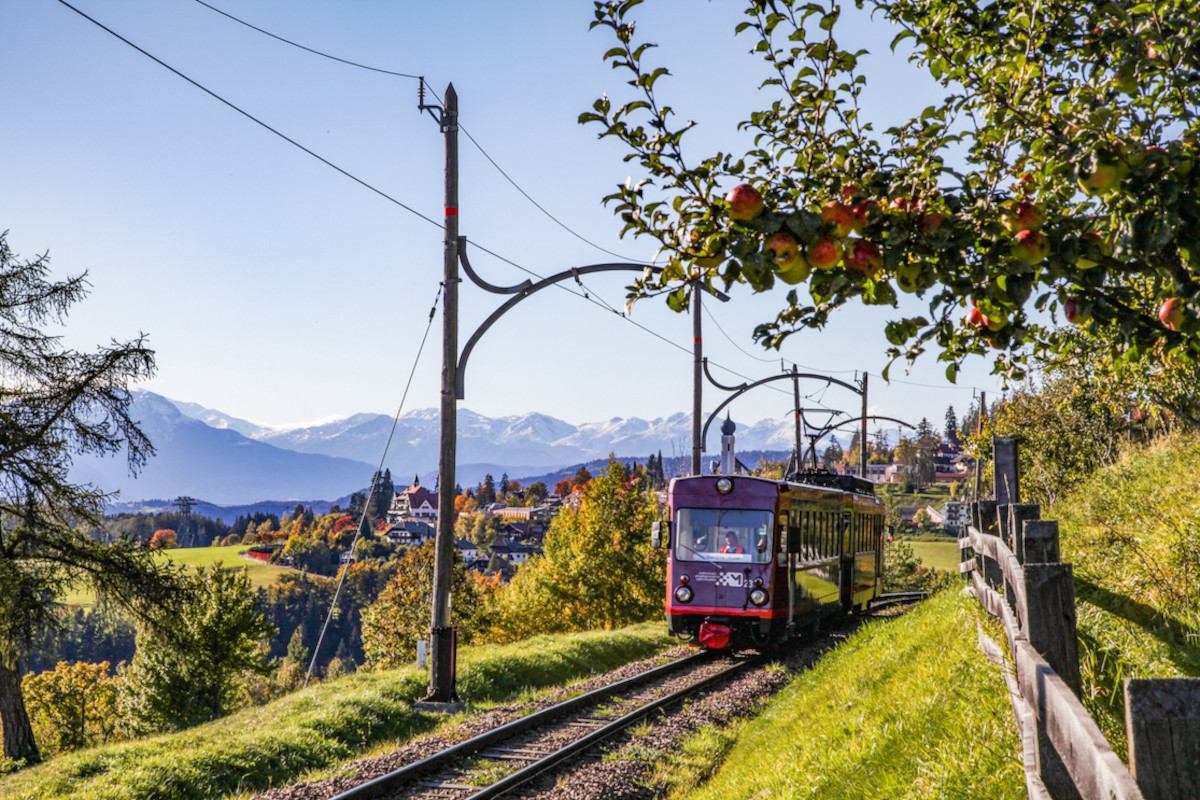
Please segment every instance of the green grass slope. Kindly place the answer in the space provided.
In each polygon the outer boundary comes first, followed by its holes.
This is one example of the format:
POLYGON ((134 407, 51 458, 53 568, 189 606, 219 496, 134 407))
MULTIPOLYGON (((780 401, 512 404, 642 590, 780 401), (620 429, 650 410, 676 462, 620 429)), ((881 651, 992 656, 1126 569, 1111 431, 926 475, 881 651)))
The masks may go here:
POLYGON ((660 772, 673 787, 672 798, 838 798, 844 800, 968 797, 1000 799, 1025 797, 1019 739, 1002 676, 983 656, 976 641, 978 606, 956 588, 947 590, 898 618, 868 624, 775 697, 761 715, 734 731, 705 733, 691 740, 674 763, 662 765, 660 772))
MULTIPOLYGON (((0 778, 0 796, 8 800, 63 798, 74 800, 182 800, 231 797, 293 782, 312 771, 330 768, 392 742, 399 746, 440 723, 435 715, 413 712, 411 703, 425 695, 429 674, 416 668, 374 673, 362 672, 303 690, 261 707, 248 709, 226 718, 185 731, 68 754, 41 765, 0 778)), ((508 700, 526 691, 560 685, 657 653, 675 644, 659 621, 617 631, 538 637, 505 647, 462 648, 459 653, 458 692, 470 705, 508 700)))
POLYGON ((1058 520, 1064 561, 1074 564, 1081 669, 1084 685, 1083 701, 1100 724, 1115 751, 1124 757, 1127 751, 1124 727, 1123 684, 1124 678, 1200 677, 1200 436, 1172 436, 1125 454, 1118 463, 1099 471, 1043 516, 1058 520))
MULTIPOLYGON (((174 548, 156 552, 154 558, 160 562, 169 561, 195 568, 205 567, 221 561, 225 569, 246 568, 254 589, 274 584, 277 576, 286 571, 280 567, 251 559, 243 558, 238 554, 248 549, 244 544, 222 547, 174 548)), ((94 594, 88 587, 79 587, 68 594, 62 601, 67 605, 92 606, 96 603, 94 594)))

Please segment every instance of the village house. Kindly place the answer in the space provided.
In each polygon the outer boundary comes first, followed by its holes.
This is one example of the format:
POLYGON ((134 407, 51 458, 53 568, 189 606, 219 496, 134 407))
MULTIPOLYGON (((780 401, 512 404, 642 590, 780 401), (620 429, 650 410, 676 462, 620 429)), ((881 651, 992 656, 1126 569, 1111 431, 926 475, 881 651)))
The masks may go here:
POLYGON ((478 547, 466 539, 457 538, 454 544, 456 550, 460 555, 464 564, 469 565, 480 557, 480 552, 478 547))
POLYGON ((492 544, 491 549, 492 554, 499 556, 515 566, 523 565, 535 551, 531 548, 517 543, 506 537, 502 537, 492 544))
POLYGON ((388 513, 389 521, 414 520, 424 520, 436 525, 438 506, 438 498, 436 494, 430 492, 420 485, 418 476, 414 476, 414 484, 396 493, 388 513))
POLYGON ((392 543, 415 547, 423 544, 436 536, 436 529, 427 522, 417 519, 405 519, 393 525, 385 534, 386 538, 392 543))

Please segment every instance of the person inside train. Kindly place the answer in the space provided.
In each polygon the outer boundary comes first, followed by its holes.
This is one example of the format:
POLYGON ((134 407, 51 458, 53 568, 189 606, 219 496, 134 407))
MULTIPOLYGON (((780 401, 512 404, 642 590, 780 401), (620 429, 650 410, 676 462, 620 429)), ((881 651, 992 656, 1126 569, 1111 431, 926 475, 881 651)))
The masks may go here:
POLYGON ((724 554, 740 554, 744 552, 743 548, 739 544, 738 537, 735 531, 726 531, 725 536, 725 545, 721 548, 720 552, 724 554))

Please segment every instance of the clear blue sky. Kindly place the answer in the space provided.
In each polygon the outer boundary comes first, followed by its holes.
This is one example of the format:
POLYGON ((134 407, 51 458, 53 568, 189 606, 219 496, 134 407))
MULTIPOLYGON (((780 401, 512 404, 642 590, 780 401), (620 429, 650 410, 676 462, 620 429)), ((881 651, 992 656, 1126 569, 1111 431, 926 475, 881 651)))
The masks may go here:
MULTIPOLYGON (((212 98, 55 0, 12 0, 0 12, 6 46, 0 49, 0 226, 25 257, 48 250, 59 275, 87 270, 94 291, 71 315, 65 336, 81 348, 146 331, 158 355, 159 374, 146 388, 263 423, 286 424, 365 411, 396 411, 442 275, 441 230, 324 165, 212 98)), ((575 121, 603 93, 626 99, 624 78, 601 61, 612 41, 604 30, 589 32, 590 2, 413 2, 212 0, 212 5, 282 37, 349 60, 424 77, 439 93, 452 81, 460 97, 461 124, 516 183, 579 236, 633 260, 652 258, 652 243, 618 240, 619 225, 600 199, 631 173, 617 144, 575 121)), ((405 205, 441 222, 443 141, 434 121, 416 110, 417 81, 348 67, 268 38, 189 0, 73 1, 73 5, 207 88, 405 205)), ((551 288, 524 302, 491 329, 471 358, 463 407, 492 416, 538 411, 576 423, 618 417, 653 418, 691 409, 691 321, 651 299, 637 304, 632 318, 674 346, 581 299, 551 288)), ((780 353, 765 353, 750 340, 754 324, 772 318, 783 302, 783 290, 757 296, 738 286, 730 303, 708 303, 706 353, 718 365, 755 380, 778 372, 780 360, 847 380, 863 369, 871 374, 871 406, 878 413, 940 424, 948 404, 964 413, 978 388, 999 395, 988 363, 969 364, 957 387, 946 383, 932 353, 907 377, 898 364, 889 386, 878 375, 886 362, 882 323, 896 311, 848 308, 825 331, 795 334, 780 353)), ((765 74, 747 39, 733 34, 742 3, 653 0, 638 8, 639 35, 661 45, 656 55, 674 74, 657 85, 661 98, 698 125, 687 142, 696 155, 747 147, 735 124, 768 101, 754 89, 765 74)), ((612 258, 558 226, 529 202, 462 136, 460 233, 541 275, 612 258)), ((942 93, 886 48, 896 29, 860 17, 841 43, 871 50, 865 111, 880 127, 906 119, 942 93)), ((405 408, 436 407, 440 377, 440 322, 435 323, 405 408)), ((734 404, 734 419, 782 418, 791 407, 790 395, 763 388, 734 404)), ((463 341, 502 299, 464 283, 461 317, 463 341)), ((516 283, 526 276, 500 261, 473 250, 474 267, 494 283, 516 283)), ((626 275, 587 279, 590 295, 621 309, 626 275)), ((804 383, 814 400, 858 414, 856 397, 804 383)), ((711 410, 725 395, 709 387, 704 405, 711 410)), ((742 378, 713 369, 731 384, 742 378)))

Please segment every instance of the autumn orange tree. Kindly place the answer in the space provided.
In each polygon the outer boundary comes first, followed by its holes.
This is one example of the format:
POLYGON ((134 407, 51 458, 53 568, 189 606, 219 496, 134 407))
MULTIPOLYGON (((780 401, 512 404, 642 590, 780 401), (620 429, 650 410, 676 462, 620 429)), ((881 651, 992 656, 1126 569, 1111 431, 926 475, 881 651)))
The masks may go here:
POLYGON ((543 555, 532 558, 518 571, 509 585, 494 595, 487 608, 488 636, 504 642, 539 633, 619 627, 649 618, 662 612, 665 557, 650 545, 650 524, 659 517, 656 501, 641 477, 611 457, 604 473, 588 480, 578 509, 566 507, 554 519, 545 537, 543 555))
POLYGON ((1097 336, 1091 347, 1124 362, 1179 359, 1194 363, 1200 355, 1200 203, 1197 198, 1200 83, 1200 6, 1185 0, 1091 3, 1078 0, 999 0, 985 4, 940 0, 858 0, 875 24, 895 24, 894 47, 911 48, 911 58, 945 89, 945 100, 880 133, 868 121, 859 101, 868 78, 861 69, 865 53, 838 46, 843 5, 792 0, 751 0, 736 31, 763 65, 762 106, 740 125, 755 138, 748 153, 695 154, 686 147, 690 122, 680 122, 664 98, 667 67, 652 63, 652 45, 634 34, 636 0, 596 2, 593 27, 607 30, 615 40, 603 57, 635 87, 619 99, 607 94, 579 119, 621 142, 640 173, 606 199, 624 222, 624 233, 657 239, 667 257, 666 268, 632 286, 630 301, 661 294, 676 311, 687 307, 692 284, 745 284, 758 293, 785 284, 779 314, 756 328, 756 339, 775 348, 797 330, 821 327, 838 308, 853 302, 896 307, 904 293, 926 300, 928 313, 895 317, 886 327, 893 359, 911 360, 933 348, 953 381, 964 358, 992 353, 995 372, 1021 378, 1033 359, 1055 356, 1061 348, 1061 318, 1097 336))
MULTIPOLYGON (((431 541, 410 551, 397 562, 394 573, 377 598, 362 614, 362 641, 366 659, 374 666, 384 668, 398 667, 409 663, 415 658, 417 642, 428 637, 432 596, 435 543, 431 541)), ((456 555, 451 580, 451 590, 454 600, 451 612, 460 642, 470 642, 481 622, 479 614, 483 600, 495 587, 495 583, 474 573, 465 573, 461 560, 456 555)))
POLYGON ((37 739, 50 755, 103 743, 114 737, 118 723, 117 684, 109 674, 109 662, 96 663, 58 662, 55 669, 24 676, 22 687, 37 739))

